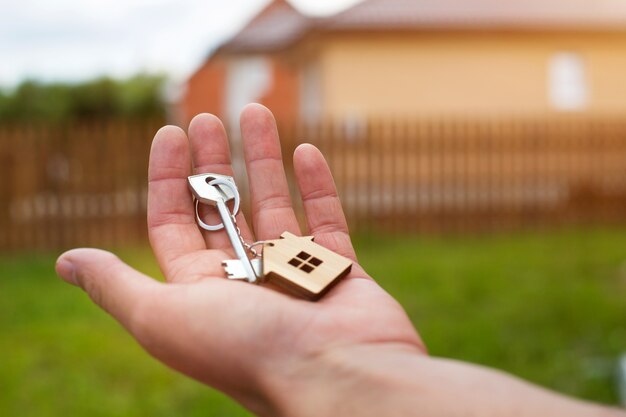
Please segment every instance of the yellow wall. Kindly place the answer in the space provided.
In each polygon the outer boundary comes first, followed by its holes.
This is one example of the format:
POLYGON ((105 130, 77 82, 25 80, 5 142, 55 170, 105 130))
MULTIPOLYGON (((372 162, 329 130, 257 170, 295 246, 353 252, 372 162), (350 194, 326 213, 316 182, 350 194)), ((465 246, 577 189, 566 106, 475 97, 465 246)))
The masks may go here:
POLYGON ((586 34, 544 33, 431 33, 418 34, 338 34, 317 40, 322 92, 322 107, 326 116, 381 115, 438 115, 449 114, 472 115, 533 114, 555 111, 550 103, 548 92, 548 67, 551 56, 559 52, 575 52, 581 56, 585 64, 589 96, 587 111, 591 113, 626 113, 626 33, 590 33, 586 34))

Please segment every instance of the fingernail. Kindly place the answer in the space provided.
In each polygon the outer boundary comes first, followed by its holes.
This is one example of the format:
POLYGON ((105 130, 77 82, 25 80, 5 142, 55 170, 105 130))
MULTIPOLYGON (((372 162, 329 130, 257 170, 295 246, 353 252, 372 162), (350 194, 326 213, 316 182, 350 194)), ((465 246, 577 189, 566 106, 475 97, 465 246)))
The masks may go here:
POLYGON ((63 259, 57 261, 55 268, 57 273, 62 279, 70 284, 78 286, 78 282, 77 282, 75 273, 75 269, 73 264, 67 260, 63 259))

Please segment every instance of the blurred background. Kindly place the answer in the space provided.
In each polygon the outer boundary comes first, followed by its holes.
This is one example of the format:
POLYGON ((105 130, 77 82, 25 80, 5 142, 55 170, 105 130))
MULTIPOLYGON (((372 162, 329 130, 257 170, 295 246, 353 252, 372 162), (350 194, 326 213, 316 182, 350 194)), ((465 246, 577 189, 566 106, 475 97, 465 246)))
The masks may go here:
POLYGON ((56 1, 26 0, 3 5, 0 21, 0 399, 0 415, 41 416, 76 415, 105 416, 243 416, 249 414, 226 397, 164 368, 145 354, 122 329, 81 294, 54 278, 54 259, 64 249, 88 245, 112 249, 133 266, 156 277, 161 276, 148 247, 145 224, 147 159, 153 133, 166 122, 185 127, 195 114, 208 111, 221 117, 230 133, 238 184, 246 192, 238 128, 239 111, 249 102, 261 102, 276 113, 289 177, 301 219, 301 208, 292 179, 291 152, 302 141, 320 146, 332 167, 363 265, 404 305, 433 354, 494 366, 569 395, 615 405, 626 404, 626 356, 626 313, 626 1, 620 0, 291 0, 204 0, 56 1))

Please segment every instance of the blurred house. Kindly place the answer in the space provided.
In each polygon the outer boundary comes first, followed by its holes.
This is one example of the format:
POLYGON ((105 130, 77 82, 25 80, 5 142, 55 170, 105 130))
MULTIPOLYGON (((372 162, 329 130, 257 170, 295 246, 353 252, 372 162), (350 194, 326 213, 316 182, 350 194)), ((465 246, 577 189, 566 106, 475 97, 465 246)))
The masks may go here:
POLYGON ((626 0, 365 0, 335 15, 323 17, 306 16, 284 0, 274 0, 229 41, 216 50, 189 79, 180 106, 182 117, 187 120, 198 112, 212 112, 230 121, 236 120, 242 106, 251 101, 265 103, 282 121, 295 119, 387 117, 464 115, 469 116, 510 116, 559 112, 583 112, 597 114, 626 114, 626 0))

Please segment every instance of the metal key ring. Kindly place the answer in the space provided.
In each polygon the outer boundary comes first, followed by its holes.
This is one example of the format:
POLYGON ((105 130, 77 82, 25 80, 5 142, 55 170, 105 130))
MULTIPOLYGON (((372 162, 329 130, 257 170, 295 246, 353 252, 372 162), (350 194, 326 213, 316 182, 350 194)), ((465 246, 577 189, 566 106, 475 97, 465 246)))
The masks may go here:
MULTIPOLYGON (((240 204, 240 196, 236 187, 232 182, 224 179, 217 178, 207 183, 212 186, 221 185, 225 186, 231 190, 234 196, 234 200, 233 215, 234 216, 239 212, 240 204)), ((223 223, 216 225, 210 225, 203 222, 200 216, 198 206, 199 208, 199 200, 196 199, 195 206, 196 219, 200 227, 205 230, 210 231, 217 231, 225 228, 223 223)))

